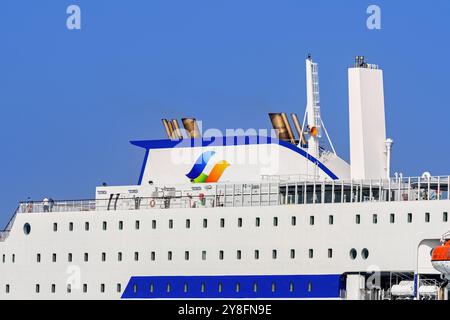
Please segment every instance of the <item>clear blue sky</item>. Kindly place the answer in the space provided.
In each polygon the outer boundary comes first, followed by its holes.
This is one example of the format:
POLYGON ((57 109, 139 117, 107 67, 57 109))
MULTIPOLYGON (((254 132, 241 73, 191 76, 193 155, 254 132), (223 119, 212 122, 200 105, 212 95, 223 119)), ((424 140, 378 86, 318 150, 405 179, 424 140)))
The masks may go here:
POLYGON ((448 138, 450 113, 450 62, 450 0, 412 1, 316 0, 312 1, 218 0, 57 0, 1 0, 0 7, 0 134, 2 144, 0 163, 0 225, 5 224, 21 199, 49 196, 55 199, 94 197, 94 187, 105 181, 109 184, 132 184, 137 182, 144 151, 129 145, 129 140, 164 138, 161 117, 193 116, 204 121, 206 127, 224 128, 270 128, 267 111, 303 112, 305 103, 304 59, 309 51, 320 64, 322 113, 338 153, 348 160, 347 67, 352 65, 354 55, 361 54, 384 69, 388 136, 394 139, 393 170, 416 176, 427 169, 433 174, 450 174, 450 142, 448 138), (382 15, 382 30, 371 31, 366 28, 366 9, 370 3, 380 5, 382 15), (82 12, 82 30, 70 31, 66 28, 66 8, 71 4, 80 5, 82 12))

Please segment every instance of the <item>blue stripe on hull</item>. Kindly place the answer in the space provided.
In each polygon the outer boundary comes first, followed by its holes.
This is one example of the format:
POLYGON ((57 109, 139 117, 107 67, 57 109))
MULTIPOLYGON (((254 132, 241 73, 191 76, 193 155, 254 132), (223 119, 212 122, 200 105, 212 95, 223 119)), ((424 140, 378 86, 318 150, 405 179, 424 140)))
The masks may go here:
POLYGON ((132 276, 121 298, 168 299, 193 298, 338 298, 342 289, 344 284, 342 275, 271 275, 219 276, 132 276), (222 289, 219 291, 220 283, 222 289))

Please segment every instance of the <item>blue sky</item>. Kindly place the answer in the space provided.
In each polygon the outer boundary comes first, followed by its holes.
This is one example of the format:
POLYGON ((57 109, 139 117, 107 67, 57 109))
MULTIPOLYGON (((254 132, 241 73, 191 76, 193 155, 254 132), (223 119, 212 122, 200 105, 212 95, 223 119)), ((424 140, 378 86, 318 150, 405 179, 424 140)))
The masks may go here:
POLYGON ((270 128, 267 112, 278 111, 303 113, 306 99, 305 92, 304 59, 309 51, 320 65, 322 115, 339 154, 348 159, 347 67, 351 65, 356 54, 365 55, 368 61, 379 64, 384 70, 388 136, 394 139, 392 169, 408 175, 417 175, 428 169, 433 174, 449 174, 450 145, 447 122, 450 117, 449 62, 450 1, 378 1, 348 0, 344 1, 256 0, 94 0, 3 0, 0 5, 0 135, 2 143, 0 162, 0 225, 5 224, 21 199, 49 196, 55 199, 93 198, 95 186, 105 181, 109 184, 133 184, 137 182, 144 151, 129 144, 129 140, 163 138, 164 134, 160 118, 192 116, 202 120, 206 128, 270 128), (66 8, 73 3, 79 5, 82 13, 82 29, 70 31, 66 27, 66 8), (371 3, 381 6, 381 30, 368 30, 366 9, 371 3))

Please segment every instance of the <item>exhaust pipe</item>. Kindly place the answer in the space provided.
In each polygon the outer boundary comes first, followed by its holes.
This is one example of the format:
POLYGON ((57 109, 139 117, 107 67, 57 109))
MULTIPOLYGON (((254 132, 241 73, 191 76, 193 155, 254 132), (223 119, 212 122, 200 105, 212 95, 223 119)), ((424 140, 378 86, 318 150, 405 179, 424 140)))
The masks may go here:
POLYGON ((295 127, 302 145, 306 145, 306 143, 301 126, 300 126, 298 118, 296 113, 291 113, 292 121, 293 119, 294 127, 295 127))
POLYGON ((291 140, 291 137, 288 132, 285 121, 284 121, 281 113, 269 113, 269 115, 272 125, 275 130, 277 130, 278 137, 280 140, 287 141, 291 140))
POLYGON ((171 123, 166 119, 162 119, 163 124, 167 135, 169 139, 172 139, 173 135, 173 129, 171 123))
POLYGON ((177 119, 172 119, 172 125, 175 134, 178 139, 183 139, 184 137, 184 136, 181 130, 177 119))
POLYGON ((285 124, 289 138, 292 144, 295 144, 295 138, 291 127, 288 119, 286 113, 282 112, 281 115, 282 119, 285 124))
POLYGON ((195 118, 182 118, 182 122, 184 127, 188 134, 190 138, 199 138, 200 136, 200 134, 198 126, 195 118))

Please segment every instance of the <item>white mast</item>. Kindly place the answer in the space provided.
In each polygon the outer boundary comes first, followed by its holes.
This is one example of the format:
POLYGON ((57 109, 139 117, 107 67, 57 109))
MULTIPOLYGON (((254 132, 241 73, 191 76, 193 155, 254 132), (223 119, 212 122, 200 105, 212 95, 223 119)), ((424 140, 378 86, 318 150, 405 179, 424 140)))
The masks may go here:
POLYGON ((317 63, 312 62, 311 54, 307 56, 309 57, 306 60, 306 76, 307 98, 306 115, 307 113, 307 128, 309 133, 307 141, 308 143, 308 153, 317 158, 319 155, 319 143, 318 139, 321 135, 321 127, 319 97, 318 69, 317 63))
POLYGON ((312 61, 310 53, 305 61, 306 69, 307 104, 302 127, 305 128, 305 121, 307 121, 306 126, 308 149, 308 153, 317 158, 320 156, 319 149, 320 144, 319 140, 322 136, 322 128, 323 128, 333 152, 336 154, 334 147, 321 118, 320 107, 319 81, 318 68, 318 64, 312 61))

